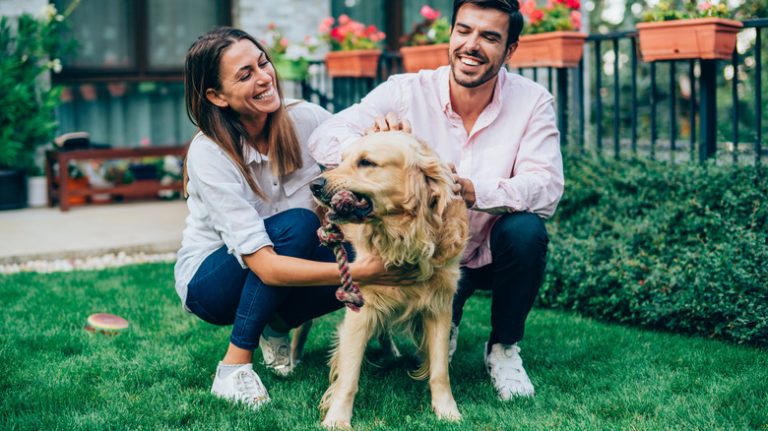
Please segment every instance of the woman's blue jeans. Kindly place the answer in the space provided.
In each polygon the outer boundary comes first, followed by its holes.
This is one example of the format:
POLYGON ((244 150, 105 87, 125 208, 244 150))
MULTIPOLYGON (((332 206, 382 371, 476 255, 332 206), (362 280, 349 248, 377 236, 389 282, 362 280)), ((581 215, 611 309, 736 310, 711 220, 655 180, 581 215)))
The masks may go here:
MULTIPOLYGON (((306 321, 341 308, 343 304, 334 297, 337 286, 277 287, 265 285, 250 269, 243 269, 235 257, 228 253, 227 246, 223 246, 206 258, 188 285, 187 307, 196 315, 207 322, 218 325, 233 325, 230 342, 239 348, 252 350, 258 347, 259 338, 266 324, 276 315, 293 328, 306 321)), ((275 252, 280 255, 325 262, 336 262, 330 248, 320 245, 316 233, 320 225, 317 216, 311 211, 304 209, 292 209, 265 219, 267 232, 274 245, 275 252)))

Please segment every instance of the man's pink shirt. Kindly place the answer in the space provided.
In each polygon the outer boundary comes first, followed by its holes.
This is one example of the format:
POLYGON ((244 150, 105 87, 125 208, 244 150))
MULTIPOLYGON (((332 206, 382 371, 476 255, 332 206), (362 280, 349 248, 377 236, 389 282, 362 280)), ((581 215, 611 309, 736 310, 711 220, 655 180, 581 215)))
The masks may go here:
POLYGON ((492 99, 478 118, 470 133, 466 132, 461 117, 452 110, 449 92, 449 66, 433 70, 424 70, 415 74, 394 75, 367 95, 362 101, 335 115, 316 129, 309 139, 310 154, 322 165, 331 165, 340 163, 341 151, 374 124, 374 117, 392 112, 411 123, 414 134, 433 148, 445 162, 455 163, 459 176, 471 179, 475 186, 476 202, 469 213, 470 237, 461 263, 473 269, 492 263, 489 237, 492 227, 501 214, 512 212, 532 212, 546 219, 553 214, 563 193, 564 182, 561 152, 552 95, 542 86, 526 78, 502 69, 498 75, 492 99))

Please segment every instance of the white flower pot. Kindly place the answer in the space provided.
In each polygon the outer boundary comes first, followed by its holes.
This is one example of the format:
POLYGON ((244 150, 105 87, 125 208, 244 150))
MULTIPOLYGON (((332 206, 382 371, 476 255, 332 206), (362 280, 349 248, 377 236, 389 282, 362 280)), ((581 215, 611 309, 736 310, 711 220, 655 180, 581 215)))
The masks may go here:
POLYGON ((27 181, 28 197, 28 202, 27 200, 28 207, 43 207, 47 205, 47 181, 45 176, 36 176, 34 177, 28 177, 27 181))

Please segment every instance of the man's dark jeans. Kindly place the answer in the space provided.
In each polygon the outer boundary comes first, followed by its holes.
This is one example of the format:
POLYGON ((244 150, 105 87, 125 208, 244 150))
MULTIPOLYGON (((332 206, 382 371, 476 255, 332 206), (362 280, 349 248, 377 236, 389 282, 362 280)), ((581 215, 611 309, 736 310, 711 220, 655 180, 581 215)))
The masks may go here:
POLYGON ((458 326, 462 317, 464 304, 476 289, 491 290, 492 294, 491 317, 491 333, 489 339, 489 346, 496 343, 513 344, 523 339, 525 321, 543 281, 549 238, 543 222, 537 215, 530 213, 511 213, 503 216, 496 222, 491 232, 490 243, 493 263, 476 269, 462 268, 462 276, 453 304, 453 322, 458 326))

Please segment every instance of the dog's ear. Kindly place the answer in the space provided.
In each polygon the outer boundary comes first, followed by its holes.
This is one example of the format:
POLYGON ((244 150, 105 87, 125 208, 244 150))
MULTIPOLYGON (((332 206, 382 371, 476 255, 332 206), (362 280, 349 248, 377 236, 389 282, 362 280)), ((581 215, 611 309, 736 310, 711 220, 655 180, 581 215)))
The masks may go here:
POLYGON ((441 163, 440 159, 427 147, 425 143, 420 142, 420 147, 418 165, 420 171, 427 185, 427 206, 431 213, 441 219, 451 197, 451 189, 450 185, 451 181, 450 173, 447 167, 441 163))
POLYGON ((423 216, 425 220, 431 220, 431 224, 435 232, 435 248, 432 260, 435 265, 441 266, 462 254, 468 235, 468 229, 466 209, 464 202, 461 198, 455 195, 452 189, 452 181, 449 168, 423 143, 420 153, 419 168, 427 184, 426 203, 422 205, 423 216))

